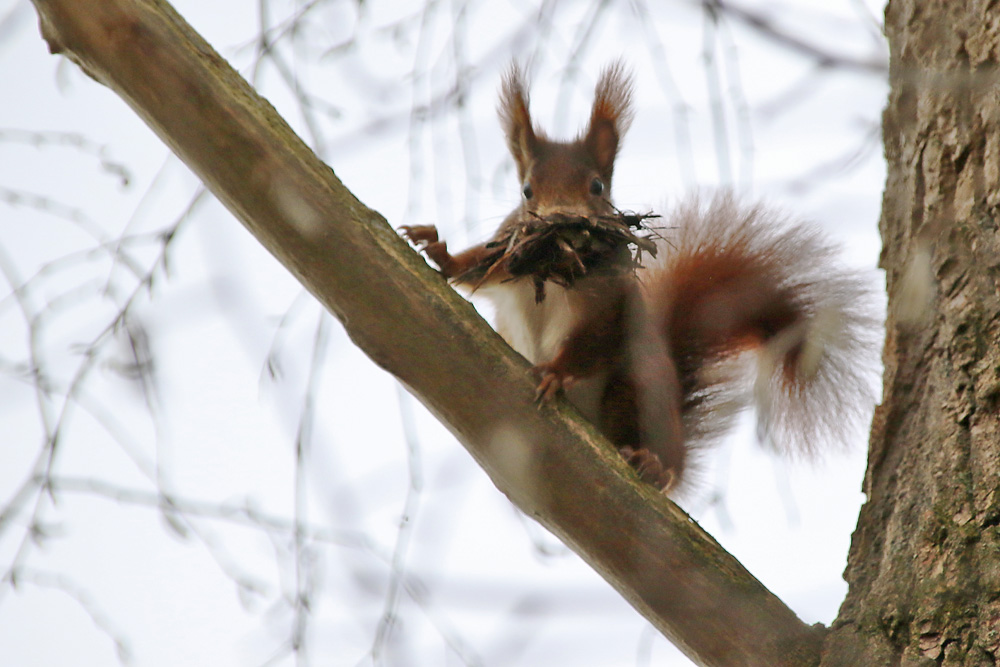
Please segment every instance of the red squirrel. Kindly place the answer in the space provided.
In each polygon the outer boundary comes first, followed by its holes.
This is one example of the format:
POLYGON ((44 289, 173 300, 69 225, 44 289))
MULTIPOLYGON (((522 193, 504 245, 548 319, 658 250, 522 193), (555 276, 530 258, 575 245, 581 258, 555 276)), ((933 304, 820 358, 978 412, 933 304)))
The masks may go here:
POLYGON ((810 453, 818 442, 841 434, 871 403, 871 353, 877 328, 869 314, 872 296, 862 279, 835 266, 833 250, 808 225, 792 224, 762 206, 743 206, 727 193, 718 194, 706 202, 690 201, 664 220, 657 261, 636 270, 603 271, 622 261, 622 253, 607 254, 571 283, 557 280, 542 281, 495 266, 489 271, 478 270, 496 246, 508 243, 513 231, 531 220, 544 224, 554 216, 573 216, 588 220, 619 214, 610 197, 616 155, 632 117, 632 82, 620 62, 605 68, 597 83, 589 123, 580 137, 568 142, 550 140, 532 121, 524 72, 514 63, 503 78, 498 111, 521 185, 521 200, 490 240, 453 255, 432 225, 402 227, 402 235, 421 248, 451 282, 471 288, 495 304, 497 331, 535 367, 539 400, 549 400, 560 391, 615 444, 644 480, 667 492, 677 492, 687 479, 692 452, 728 427, 734 414, 753 397, 762 436, 779 449, 810 453), (737 360, 756 350, 757 364, 752 377, 737 360))

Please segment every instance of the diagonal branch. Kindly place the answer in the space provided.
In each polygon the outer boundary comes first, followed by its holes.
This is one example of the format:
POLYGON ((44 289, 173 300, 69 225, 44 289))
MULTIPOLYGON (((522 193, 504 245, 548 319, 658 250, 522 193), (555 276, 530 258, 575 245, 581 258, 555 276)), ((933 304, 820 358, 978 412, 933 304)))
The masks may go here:
POLYGON ((393 373, 445 423, 513 502, 560 537, 598 571, 656 627, 702 665, 816 665, 823 632, 807 626, 671 502, 642 484, 594 430, 564 406, 535 409, 528 367, 424 261, 407 247, 381 216, 356 199, 274 111, 168 4, 159 0, 34 0, 43 34, 53 52, 63 54, 122 97, 266 247, 343 323, 350 336, 376 363, 393 373))

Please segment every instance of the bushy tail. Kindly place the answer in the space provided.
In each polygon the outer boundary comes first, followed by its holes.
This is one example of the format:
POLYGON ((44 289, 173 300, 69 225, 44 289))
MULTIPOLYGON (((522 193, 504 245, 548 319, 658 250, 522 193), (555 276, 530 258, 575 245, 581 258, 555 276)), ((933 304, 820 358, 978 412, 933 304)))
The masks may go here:
POLYGON ((752 400, 757 409, 759 431, 763 442, 782 452, 811 454, 822 444, 850 437, 873 405, 879 332, 874 289, 863 276, 839 267, 835 250, 809 225, 791 222, 766 207, 741 205, 729 194, 719 194, 706 203, 696 199, 681 205, 667 220, 660 270, 649 284, 650 300, 677 364, 682 394, 685 437, 689 447, 717 435, 729 426, 735 413, 752 400), (744 352, 756 352, 756 364, 750 369, 744 352))

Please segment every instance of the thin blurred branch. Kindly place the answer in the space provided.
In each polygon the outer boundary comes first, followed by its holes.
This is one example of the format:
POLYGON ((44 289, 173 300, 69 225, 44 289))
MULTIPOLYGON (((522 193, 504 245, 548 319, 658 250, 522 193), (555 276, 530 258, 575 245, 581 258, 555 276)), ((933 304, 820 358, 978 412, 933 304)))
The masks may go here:
POLYGON ((306 469, 311 459, 311 451, 315 421, 316 402, 319 394, 319 382, 327 351, 330 325, 328 314, 322 312, 316 325, 308 380, 295 442, 294 515, 295 530, 293 544, 295 589, 293 595, 294 625, 291 638, 291 649, 295 654, 297 663, 308 664, 306 631, 315 590, 314 556, 312 547, 301 528, 308 520, 308 494, 306 469))
POLYGON ((21 143, 38 148, 45 147, 66 147, 91 156, 98 160, 102 170, 116 177, 122 187, 127 187, 132 179, 130 171, 126 165, 109 157, 107 148, 78 133, 53 131, 41 132, 10 128, 0 129, 0 144, 12 144, 21 143))
POLYGON ((400 518, 400 523, 392 558, 392 573, 385 599, 383 609, 371 651, 372 659, 378 664, 387 645, 391 640, 392 631, 396 621, 399 595, 405 579, 406 569, 406 561, 423 490, 423 475, 420 452, 420 447, 412 415, 411 397, 403 391, 402 387, 397 387, 397 397, 402 418, 404 435, 407 447, 408 483, 406 495, 400 518))
POLYGON ((708 12, 724 14, 750 27, 772 42, 797 54, 815 61, 817 65, 823 68, 862 72, 884 77, 888 74, 888 63, 885 55, 881 54, 864 58, 859 58, 843 53, 837 53, 824 50, 797 35, 783 29, 764 13, 751 10, 725 0, 700 0, 702 4, 708 12))
POLYGON ((57 476, 47 481, 54 493, 71 494, 87 494, 105 498, 120 503, 155 508, 159 511, 226 522, 266 532, 284 541, 290 541, 296 533, 300 533, 304 539, 332 546, 362 550, 386 562, 390 558, 362 531, 336 530, 320 525, 299 523, 259 509, 248 499, 241 503, 221 503, 214 501, 200 501, 176 495, 125 487, 98 479, 57 476))
POLYGON ((678 171, 684 180, 685 189, 691 189, 697 182, 690 118, 692 108, 684 99, 672 73, 664 41, 657 32, 648 3, 643 0, 631 0, 630 4, 636 17, 636 23, 640 29, 651 55, 657 77, 671 107, 672 124, 674 131, 675 154, 678 165, 678 171))
POLYGON ((729 133, 725 109, 725 100, 718 61, 718 14, 711 5, 705 4, 704 9, 702 51, 706 82, 709 93, 711 115, 713 130, 713 143, 715 150, 719 184, 726 188, 734 188, 732 163, 729 148, 729 133))
POLYGON ((66 596, 79 606, 95 626, 112 641, 115 647, 116 655, 120 663, 124 665, 133 664, 132 651, 128 641, 120 629, 115 624, 108 613, 100 607, 92 594, 81 587, 68 576, 21 566, 12 578, 14 587, 21 587, 25 584, 56 591, 66 596))

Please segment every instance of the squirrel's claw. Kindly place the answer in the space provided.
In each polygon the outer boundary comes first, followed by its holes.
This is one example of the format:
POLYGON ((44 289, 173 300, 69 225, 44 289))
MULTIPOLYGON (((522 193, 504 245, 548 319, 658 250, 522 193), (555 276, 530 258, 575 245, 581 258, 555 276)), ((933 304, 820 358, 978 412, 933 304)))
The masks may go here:
POLYGON ((416 245, 422 247, 439 241, 439 237, 437 229, 435 225, 405 225, 397 227, 403 238, 416 245))
POLYGON ((539 378, 539 383, 536 389, 535 398, 535 402, 540 405, 549 402, 555 398, 559 391, 567 388, 572 385, 575 380, 572 376, 567 375, 554 370, 546 365, 539 365, 532 369, 533 374, 539 378))
POLYGON ((619 453, 634 470, 642 481, 650 484, 662 490, 667 490, 672 487, 674 480, 674 470, 664 466, 657 455, 646 448, 635 449, 630 446, 624 446, 619 449, 619 453))

